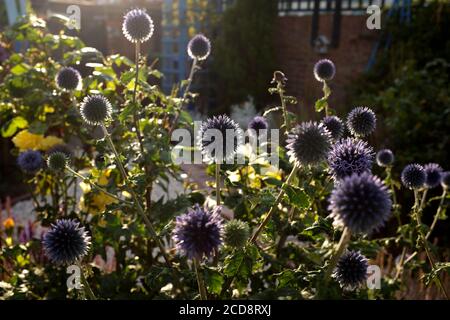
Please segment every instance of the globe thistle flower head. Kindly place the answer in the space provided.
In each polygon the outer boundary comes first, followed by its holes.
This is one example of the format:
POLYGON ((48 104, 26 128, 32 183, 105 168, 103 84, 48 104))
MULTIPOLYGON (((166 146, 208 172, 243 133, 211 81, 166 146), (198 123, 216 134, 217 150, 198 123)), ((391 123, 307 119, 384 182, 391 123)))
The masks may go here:
POLYGON ((71 67, 63 67, 57 74, 56 78, 56 82, 57 86, 61 89, 70 90, 77 90, 81 89, 82 81, 82 79, 80 73, 75 69, 71 67))
POLYGON ((376 161, 379 167, 387 167, 392 166, 393 163, 395 159, 394 155, 392 151, 388 149, 381 149, 376 155, 376 161))
POLYGON ((365 137, 371 134, 375 130, 376 126, 376 116, 374 112, 370 108, 364 107, 357 107, 352 110, 349 114, 347 118, 347 125, 351 133, 352 134, 357 137, 365 137))
POLYGON ((56 220, 56 223, 52 225, 50 230, 44 235, 43 242, 43 247, 46 254, 51 261, 59 265, 70 265, 83 258, 87 253, 89 249, 91 239, 84 227, 80 225, 80 223, 75 220, 67 219, 56 220))
POLYGON ((220 115, 218 116, 214 116, 202 122, 199 132, 197 141, 203 155, 206 160, 213 161, 216 163, 222 163, 225 161, 229 162, 233 159, 239 146, 243 144, 244 140, 243 132, 237 123, 226 115, 220 115))
POLYGON ((345 290, 352 290, 356 289, 361 286, 366 282, 368 275, 367 273, 369 264, 368 263, 368 259, 359 252, 355 251, 346 251, 339 259, 336 267, 333 273, 333 277, 338 281, 341 287, 345 290))
POLYGON ((405 187, 409 188, 410 189, 419 189, 423 187, 426 181, 426 174, 424 169, 422 165, 416 164, 408 164, 403 170, 401 174, 401 180, 405 187))
POLYGON ((348 228, 353 233, 369 233, 379 229, 390 217, 392 204, 388 190, 381 180, 367 172, 360 174, 356 174, 346 177, 337 184, 331 194, 328 208, 331 212, 331 216, 334 220, 334 225, 348 228))
POLYGON ((374 156, 373 149, 364 141, 352 138, 345 138, 347 139, 342 139, 335 143, 328 155, 328 161, 329 169, 336 181, 342 179, 355 173, 360 174, 364 172, 370 172, 372 165, 374 156))
POLYGON ((326 116, 322 121, 326 128, 330 133, 333 140, 338 140, 343 137, 344 131, 344 126, 343 122, 339 117, 335 116, 326 116))
POLYGON ((222 234, 223 230, 222 219, 220 215, 220 207, 216 207, 210 211, 202 208, 196 204, 193 208, 189 209, 187 213, 181 215, 176 218, 176 224, 173 233, 173 239, 176 245, 176 248, 190 259, 200 259, 204 257, 210 257, 218 248, 222 243, 222 234))
POLYGON ((290 161, 298 166, 303 165, 317 165, 326 159, 328 153, 331 147, 331 134, 322 123, 312 122, 305 122, 299 125, 298 125, 289 133, 286 147, 288 151, 287 153, 290 157, 290 161))
POLYGON ((314 75, 317 80, 322 82, 331 80, 334 78, 336 71, 335 65, 334 64, 331 60, 327 59, 321 59, 315 64, 314 69, 314 75))
POLYGON ((267 121, 265 117, 260 116, 256 116, 249 122, 248 127, 250 134, 255 134, 258 138, 260 134, 264 134, 268 132, 265 130, 267 130, 269 126, 267 121))
POLYGON ((234 219, 225 224, 224 229, 224 234, 223 236, 225 244, 231 247, 238 248, 242 248, 246 243, 249 238, 250 234, 250 230, 249 225, 245 222, 240 220, 234 219))
POLYGON ((129 11, 125 14, 122 26, 122 30, 124 35, 126 39, 133 43, 137 43, 138 42, 142 43, 148 41, 153 34, 154 30, 154 25, 153 21, 149 15, 144 10, 140 9, 134 9, 129 11))
POLYGON ((66 157, 69 162, 73 157, 73 153, 69 146, 65 144, 58 144, 54 146, 53 146, 48 150, 47 151, 47 155, 57 152, 63 153, 66 157))
POLYGON ((443 170, 441 166, 435 163, 429 163, 424 166, 424 170, 426 175, 425 186, 427 188, 434 188, 438 186, 441 182, 442 177, 441 177, 443 170))
POLYGON ((443 172, 441 175, 441 186, 445 189, 449 189, 450 187, 450 172, 446 171, 448 172, 443 172))
POLYGON ((80 110, 81 115, 83 119, 87 124, 92 125, 99 125, 106 121, 111 116, 112 108, 111 104, 108 99, 101 95, 94 95, 85 97, 81 105, 80 110))
POLYGON ((66 155, 66 154, 63 153, 58 151, 56 151, 48 155, 47 161, 47 165, 49 169, 55 172, 59 172, 64 171, 65 168, 68 163, 68 159, 66 155))
POLYGON ((33 174, 40 170, 43 166, 44 165, 44 161, 42 155, 39 151, 31 150, 26 150, 28 151, 21 152, 17 158, 17 162, 21 170, 26 173, 33 174))
POLYGON ((188 44, 187 49, 188 54, 191 59, 196 59, 200 61, 207 59, 211 52, 211 43, 209 39, 202 34, 197 34, 190 40, 188 44))

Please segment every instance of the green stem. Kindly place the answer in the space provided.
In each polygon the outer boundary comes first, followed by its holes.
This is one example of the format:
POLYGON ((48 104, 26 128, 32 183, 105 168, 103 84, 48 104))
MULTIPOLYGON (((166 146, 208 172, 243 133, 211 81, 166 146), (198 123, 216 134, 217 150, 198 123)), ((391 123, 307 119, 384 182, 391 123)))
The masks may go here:
POLYGON ((177 124, 182 110, 187 99, 188 94, 189 94, 195 72, 196 72, 198 63, 198 59, 196 57, 193 61, 188 79, 187 78, 187 83, 182 99, 180 103, 179 111, 177 112, 174 120, 171 127, 170 128, 168 134, 170 138, 170 136, 172 132, 175 128, 177 124))
POLYGON ((386 166, 386 180, 388 181, 391 191, 393 202, 394 213, 395 215, 399 226, 401 226, 402 223, 401 222, 400 212, 398 208, 398 203, 396 194, 394 180, 393 182, 392 175, 392 166, 388 166, 387 168, 386 166))
POLYGON ((275 201, 275 202, 270 209, 267 215, 254 234, 250 240, 251 243, 255 243, 259 235, 262 230, 267 224, 270 221, 271 217, 277 208, 283 197, 285 192, 285 187, 290 184, 291 180, 293 179, 299 169, 297 165, 294 165, 294 166, 286 181, 284 182, 278 195, 275 201))
POLYGON ((284 85, 280 82, 277 83, 278 92, 280 97, 283 115, 284 121, 285 131, 287 134, 290 130, 290 125, 288 117, 287 108, 285 99, 284 94, 284 85))
POLYGON ((126 185, 128 190, 132 196, 134 200, 134 204, 137 210, 144 222, 151 236, 156 242, 162 254, 167 266, 171 268, 172 265, 164 247, 161 240, 157 234, 153 225, 147 216, 144 211, 141 203, 135 192, 132 187, 127 174, 123 165, 120 159, 120 156, 104 124, 102 124, 101 127, 105 136, 106 140, 114 154, 117 165, 126 185))
POLYGON ((351 231, 346 227, 345 227, 342 234, 339 242, 330 260, 329 264, 325 273, 324 280, 326 284, 331 278, 332 273, 344 251, 346 248, 351 238, 351 231))
MULTIPOLYGON (((419 208, 415 210, 413 214, 415 216, 418 229, 419 237, 421 243, 425 251, 431 267, 433 271, 435 268, 435 262, 428 244, 428 240, 425 237, 422 231, 421 225, 422 227, 422 225, 420 217, 422 206, 419 207, 419 208)), ((444 285, 443 285, 439 274, 436 275, 436 280, 438 285, 448 301, 450 298, 444 285)), ((416 190, 414 190, 416 206, 417 205, 419 204, 419 192, 416 190)), ((422 196, 422 203, 424 202, 422 196)), ((426 195, 426 193, 424 190, 424 194, 426 195)))
POLYGON ((220 204, 221 199, 220 194, 220 163, 216 163, 215 168, 216 187, 216 205, 219 206, 220 204))
MULTIPOLYGON (((99 191, 115 199, 115 200, 129 204, 132 204, 129 202, 124 200, 109 192, 103 188, 94 183, 87 178, 77 172, 70 167, 68 166, 66 166, 66 170, 68 171, 75 176, 83 180, 83 182, 87 182, 93 187, 99 191)), ((75 187, 76 189, 76 184, 75 187)))
POLYGON ((439 220, 440 214, 442 210, 444 203, 445 198, 446 196, 447 190, 445 187, 441 196, 439 205, 430 228, 425 237, 425 239, 428 239, 431 235, 436 225, 438 220, 439 220))
POLYGON ((207 295, 207 293, 205 285, 201 272, 200 268, 200 264, 197 258, 194 258, 193 261, 195 271, 197 279, 198 287, 198 288, 200 295, 201 300, 208 300, 207 295))
POLYGON ((82 283, 85 294, 86 295, 88 296, 90 300, 97 300, 97 299, 90 286, 84 274, 83 268, 80 262, 77 263, 77 264, 80 270, 80 279, 82 283))
MULTIPOLYGON (((323 81, 323 88, 324 98, 327 99, 328 99, 329 95, 329 88, 326 81, 323 81)), ((325 109, 325 116, 329 116, 329 110, 328 103, 326 100, 324 111, 325 109)))

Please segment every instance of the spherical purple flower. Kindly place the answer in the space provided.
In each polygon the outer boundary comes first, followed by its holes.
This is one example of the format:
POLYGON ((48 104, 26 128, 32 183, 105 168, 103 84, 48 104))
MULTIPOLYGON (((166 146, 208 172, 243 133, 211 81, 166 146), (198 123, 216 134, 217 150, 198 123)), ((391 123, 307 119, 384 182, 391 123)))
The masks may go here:
POLYGON ((249 122, 248 127, 250 134, 256 134, 256 136, 259 136, 261 134, 266 134, 267 132, 268 126, 269 126, 267 121, 264 117, 260 116, 256 116, 249 122))
POLYGON ((99 95, 94 95, 92 96, 86 96, 83 101, 80 108, 80 112, 83 119, 87 124, 92 125, 100 125, 105 121, 111 116, 112 108, 111 104, 105 96, 99 95))
POLYGON ((338 180, 342 179, 355 173, 360 174, 364 172, 370 172, 374 156, 373 149, 364 141, 352 138, 341 139, 341 140, 334 144, 328 155, 328 162, 330 171, 335 179, 338 180))
POLYGON ((347 251, 340 257, 336 267, 334 271, 333 276, 339 283, 344 290, 353 290, 359 287, 365 283, 368 276, 367 272, 368 268, 368 259, 359 252, 355 251, 347 251))
POLYGON ((391 208, 392 204, 387 187, 383 183, 378 177, 374 176, 367 172, 360 174, 354 174, 345 178, 338 184, 336 184, 329 200, 329 210, 336 226, 343 226, 349 228, 352 233, 369 233, 380 228, 387 221, 391 214, 391 208))
POLYGON ((321 59, 315 64, 314 69, 314 75, 317 80, 322 82, 331 80, 334 78, 336 70, 334 63, 331 60, 327 59, 321 59))
POLYGON ((401 179, 404 186, 410 189, 418 189, 423 188, 426 180, 426 174, 424 169, 422 165, 416 164, 408 164, 403 170, 401 174, 401 179))
POLYGON ((446 171, 448 172, 443 172, 441 175, 441 186, 445 189, 446 189, 450 188, 450 172, 446 171))
POLYGON ((59 264, 68 265, 76 262, 86 255, 90 246, 90 238, 84 227, 80 225, 80 223, 75 220, 67 219, 56 220, 56 223, 52 225, 50 230, 44 235, 43 244, 44 250, 46 254, 54 263, 59 264))
POLYGON ((305 122, 299 125, 298 125, 289 133, 286 147, 288 151, 287 153, 290 157, 290 161, 298 166, 303 165, 317 165, 326 159, 328 153, 331 147, 331 134, 322 123, 312 122, 305 122))
POLYGON ((56 83, 59 88, 69 90, 75 90, 80 89, 82 81, 82 79, 80 73, 75 69, 71 67, 66 67, 61 69, 58 73, 56 77, 56 83))
POLYGON ((140 9, 133 9, 126 13, 123 20, 122 29, 123 33, 127 39, 131 42, 135 43, 140 42, 145 42, 150 39, 153 34, 154 30, 154 26, 153 21, 149 15, 144 10, 140 9))
POLYGON ((376 156, 376 161, 379 167, 387 167, 392 165, 394 161, 394 155, 391 150, 387 149, 383 149, 379 151, 378 152, 376 156))
POLYGON ((187 49, 189 57, 193 59, 196 59, 200 61, 204 60, 210 55, 211 49, 211 43, 209 39, 202 34, 197 34, 189 41, 187 49))
POLYGON ((438 164, 434 163, 429 163, 424 166, 424 170, 426 175, 425 186, 427 188, 434 188, 438 186, 441 182, 441 175, 443 171, 442 167, 438 164))
POLYGON ((38 151, 31 150, 27 150, 19 154, 18 159, 17 157, 17 162, 22 171, 26 173, 33 174, 40 170, 42 168, 44 164, 44 160, 41 153, 38 151))
POLYGON ((198 143, 203 155, 206 160, 213 161, 217 163, 221 163, 225 161, 229 161, 233 159, 239 146, 243 144, 244 139, 242 130, 237 123, 226 115, 220 115, 218 116, 214 116, 202 122, 198 136, 198 143))
POLYGON ((338 140, 339 139, 343 136, 344 132, 344 124, 342 120, 339 117, 335 116, 326 116, 322 121, 322 122, 328 130, 330 132, 331 136, 334 140, 338 140))
POLYGON ((363 137, 367 136, 373 132, 376 127, 376 116, 374 112, 370 109, 366 107, 357 107, 352 110, 349 114, 347 118, 347 125, 350 131, 354 136, 359 137, 363 137))
POLYGON ((177 249, 186 255, 189 259, 200 259, 204 256, 209 257, 215 252, 222 243, 222 238, 223 222, 220 213, 220 207, 216 207, 210 211, 202 208, 198 205, 196 205, 191 209, 189 209, 187 213, 181 215, 176 218, 176 224, 173 233, 173 237, 177 249))

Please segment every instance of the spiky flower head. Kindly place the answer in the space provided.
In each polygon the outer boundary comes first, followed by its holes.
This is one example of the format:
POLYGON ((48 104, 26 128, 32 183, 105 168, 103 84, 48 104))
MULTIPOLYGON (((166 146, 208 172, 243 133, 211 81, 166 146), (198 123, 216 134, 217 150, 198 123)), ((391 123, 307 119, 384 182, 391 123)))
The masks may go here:
POLYGON ((331 136, 334 140, 338 140, 343 137, 344 131, 344 124, 342 120, 339 117, 335 116, 326 116, 322 121, 322 122, 328 130, 330 132, 331 136))
POLYGON ((81 87, 82 82, 82 78, 78 70, 75 69, 71 67, 63 67, 57 74, 56 79, 56 83, 59 88, 69 90, 79 90, 81 87))
POLYGON ((328 155, 328 163, 330 171, 335 179, 338 180, 342 179, 355 173, 360 174, 364 172, 370 172, 372 165, 374 156, 373 149, 364 141, 352 138, 346 138, 340 140, 334 144, 328 155))
POLYGON ((370 135, 375 130, 376 126, 376 116, 374 112, 370 108, 364 107, 357 107, 352 110, 349 114, 347 118, 347 126, 352 134, 357 137, 364 137, 370 135))
POLYGON ((176 218, 176 224, 173 233, 173 239, 175 242, 177 250, 178 250, 191 259, 200 259, 204 257, 210 257, 218 248, 222 243, 222 234, 223 230, 222 219, 220 215, 220 207, 216 207, 212 210, 208 210, 200 207, 199 205, 196 205, 187 211, 187 213, 181 215, 176 218))
POLYGON ((268 123, 265 117, 261 116, 256 116, 249 122, 248 127, 250 129, 252 129, 257 131, 260 130, 268 129, 268 123))
POLYGON ((250 230, 249 226, 246 222, 236 219, 234 219, 225 224, 224 229, 224 243, 231 247, 240 248, 244 246, 249 238, 250 234, 250 230))
POLYGON ((48 150, 47 151, 47 155, 49 155, 55 152, 60 152, 66 155, 66 158, 69 160, 73 158, 73 153, 69 146, 65 144, 58 144, 54 146, 53 146, 48 150))
POLYGON ((51 261, 59 265, 69 265, 83 258, 87 253, 89 249, 91 239, 84 227, 80 225, 80 223, 75 220, 67 219, 60 219, 62 220, 57 220, 55 224, 52 224, 51 229, 44 235, 43 242, 44 251, 51 261))
POLYGON ((422 165, 416 164, 408 164, 403 170, 401 174, 401 179, 404 186, 410 189, 418 189, 423 188, 426 180, 426 174, 424 169, 422 165))
POLYGON ((42 155, 39 151, 31 150, 26 150, 28 151, 21 152, 17 158, 17 162, 22 171, 26 173, 33 174, 40 170, 43 166, 44 165, 44 161, 42 155))
POLYGON ((59 172, 64 171, 65 168, 68 163, 68 159, 66 155, 66 154, 63 153, 58 151, 56 151, 48 155, 47 161, 47 165, 49 169, 55 172, 59 172))
POLYGON ((434 188, 438 186, 441 182, 443 169, 442 168, 439 164, 433 163, 429 163, 424 166, 424 170, 426 175, 425 186, 427 188, 434 188))
POLYGON ((111 104, 105 96, 99 95, 93 95, 91 96, 87 96, 84 98, 80 108, 80 112, 83 119, 87 124, 92 125, 100 125, 105 121, 111 116, 112 108, 111 104))
POLYGON ((124 35, 126 39, 133 43, 141 42, 141 43, 145 42, 150 39, 153 34, 154 30, 154 25, 153 21, 149 15, 144 10, 140 9, 132 9, 125 14, 122 26, 122 30, 124 35))
POLYGON ((222 163, 225 161, 231 161, 234 157, 239 146, 243 144, 244 141, 243 132, 237 123, 226 115, 220 115, 218 116, 214 116, 202 122, 199 132, 197 141, 200 148, 205 159, 211 161, 218 163, 222 163))
POLYGON ((191 59, 196 59, 200 61, 207 59, 211 52, 211 43, 209 39, 205 36, 202 34, 197 34, 190 40, 188 44, 187 49, 188 54, 191 59))
POLYGON ((391 166, 394 162, 395 158, 393 152, 389 149, 381 149, 376 155, 376 161, 379 167, 386 167, 391 166))
POLYGON ((336 184, 329 200, 329 205, 328 209, 332 212, 330 216, 334 219, 334 226, 343 226, 349 228, 352 233, 369 233, 382 227, 391 215, 391 208, 392 204, 388 190, 381 180, 377 177, 367 172, 360 174, 356 174, 346 177, 338 184, 336 184))
POLYGON ((334 64, 331 60, 327 59, 321 59, 315 64, 314 69, 314 75, 317 80, 322 82, 331 80, 334 78, 336 71, 335 65, 334 64))
POLYGON ((295 127, 288 136, 286 148, 287 148, 290 161, 298 166, 303 165, 317 165, 326 159, 328 153, 331 147, 331 134, 322 123, 312 122, 304 122, 295 127))
POLYGON ((450 187, 450 172, 446 171, 448 172, 443 172, 441 175, 441 186, 445 189, 449 189, 450 187))
POLYGON ((339 283, 341 287, 345 290, 353 290, 358 288, 363 285, 366 281, 368 277, 367 270, 368 272, 368 259, 359 252, 355 251, 346 251, 339 259, 336 267, 334 271, 333 276, 339 283))

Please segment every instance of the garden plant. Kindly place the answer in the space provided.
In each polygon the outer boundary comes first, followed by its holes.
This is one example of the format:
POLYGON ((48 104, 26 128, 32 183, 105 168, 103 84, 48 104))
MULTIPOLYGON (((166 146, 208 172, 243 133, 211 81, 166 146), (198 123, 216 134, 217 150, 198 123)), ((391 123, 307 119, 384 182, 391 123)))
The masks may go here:
POLYGON ((32 15, 24 18, 3 33, 0 42, 8 51, 8 57, 0 67, 0 119, 2 136, 12 141, 14 154, 32 198, 37 221, 25 228, 17 228, 12 219, 5 220, 0 231, 0 299, 298 299, 396 299, 405 288, 406 272, 412 272, 424 286, 436 288, 440 298, 448 300, 448 251, 430 240, 433 230, 446 216, 450 184, 450 173, 430 159, 428 164, 412 162, 403 168, 395 167, 395 150, 375 150, 368 141, 380 122, 371 106, 356 106, 347 114, 338 114, 328 102, 331 92, 330 85, 339 69, 331 60, 323 59, 311 66, 311 72, 323 87, 323 95, 314 106, 320 121, 301 120, 287 107, 298 103, 287 91, 288 80, 282 71, 275 70, 267 91, 280 102, 241 127, 226 114, 215 114, 196 127, 185 105, 199 98, 191 88, 198 72, 214 50, 214 43, 201 33, 192 38, 186 50, 192 60, 189 76, 167 95, 155 84, 163 76, 141 52, 141 44, 152 40, 154 26, 151 16, 139 8, 124 13, 122 33, 136 52, 134 61, 118 54, 106 56, 63 32, 55 35, 48 32, 45 21, 32 15), (201 163, 193 164, 205 170, 209 178, 204 188, 190 181, 176 157, 181 153, 191 160, 200 155, 201 163), (174 180, 185 189, 175 196, 155 198, 155 187, 168 195, 174 180), (381 251, 396 257, 390 270, 376 258, 381 251), (422 223, 423 212, 426 207, 436 208, 430 225, 422 223), (180 148, 178 137, 187 132, 195 143, 180 148), (282 124, 270 128, 268 117, 279 114, 282 124), (27 44, 21 52, 15 54, 11 48, 16 40, 27 44), (440 196, 430 196, 430 189, 439 189, 440 196), (408 217, 401 217, 401 208, 408 208, 408 217), (411 198, 397 196, 399 192, 410 194, 411 198), (71 277, 77 269, 80 277, 71 277))

